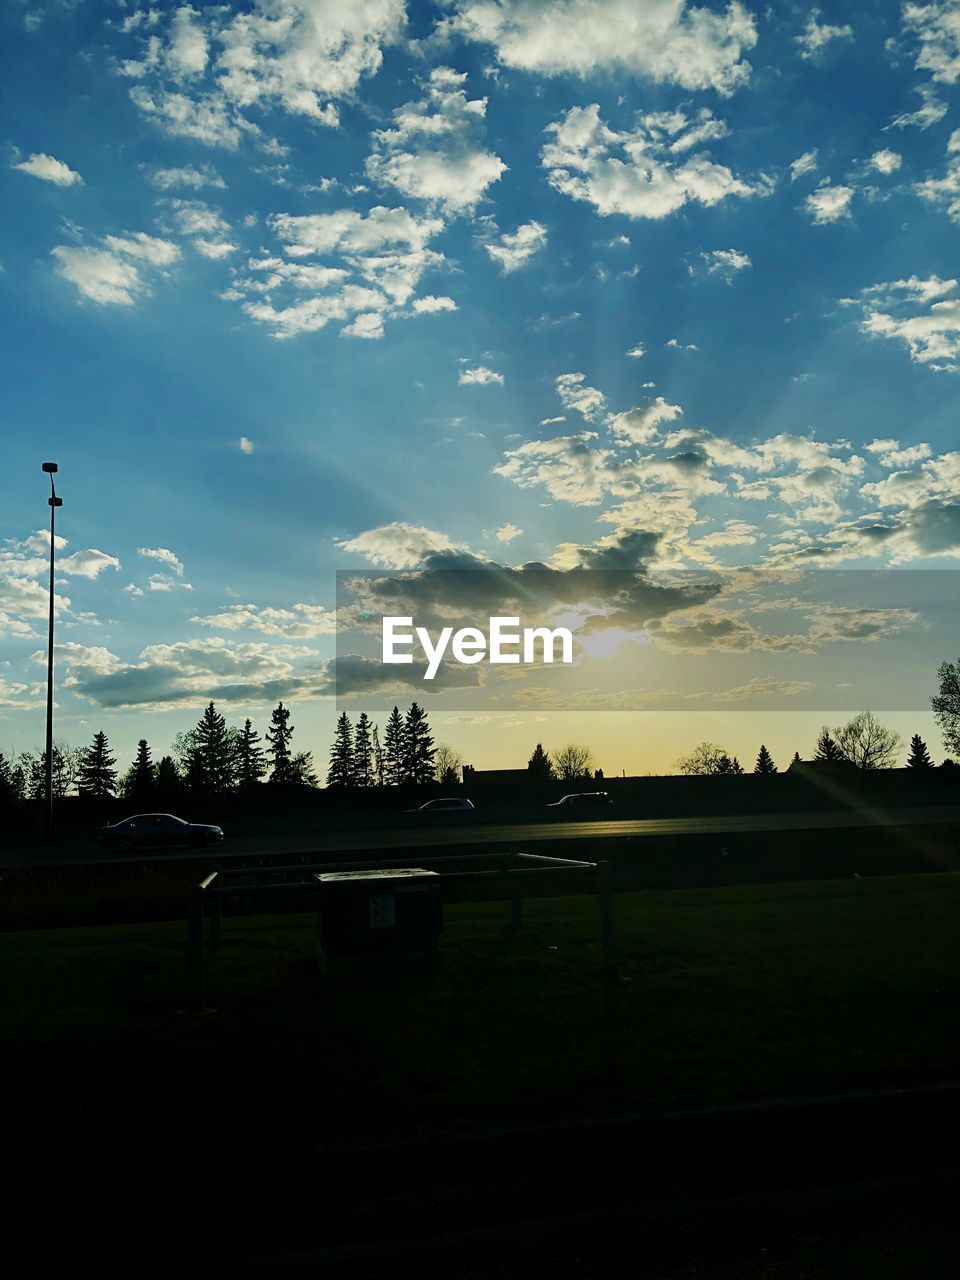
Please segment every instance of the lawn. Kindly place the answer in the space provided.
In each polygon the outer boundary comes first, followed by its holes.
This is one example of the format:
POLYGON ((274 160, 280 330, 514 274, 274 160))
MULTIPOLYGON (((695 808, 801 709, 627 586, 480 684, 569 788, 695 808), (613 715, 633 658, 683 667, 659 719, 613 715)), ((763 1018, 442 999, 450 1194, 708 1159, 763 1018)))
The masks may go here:
POLYGON ((8 1083, 5 1133, 11 1153, 47 1126, 58 1138, 152 1151, 159 1161, 186 1141, 245 1151, 354 1136, 622 1114, 652 1114, 733 1103, 955 1081, 960 1077, 960 1024, 954 1015, 960 990, 960 874, 927 875, 619 895, 616 901, 619 974, 612 982, 601 974, 595 898, 573 897, 527 903, 522 931, 509 935, 505 903, 447 907, 441 971, 321 980, 313 960, 314 916, 225 920, 222 951, 210 960, 207 1001, 217 1012, 184 1015, 184 926, 130 925, 0 935, 0 1021, 8 1083))

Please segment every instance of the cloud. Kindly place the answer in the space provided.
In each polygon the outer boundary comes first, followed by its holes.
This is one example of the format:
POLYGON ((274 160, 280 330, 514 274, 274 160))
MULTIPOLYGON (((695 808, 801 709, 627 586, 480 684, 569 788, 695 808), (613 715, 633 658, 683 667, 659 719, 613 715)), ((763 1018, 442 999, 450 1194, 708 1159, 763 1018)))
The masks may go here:
POLYGON ((746 82, 751 71, 743 56, 757 41, 753 16, 739 3, 730 3, 723 12, 692 6, 681 0, 643 5, 616 0, 566 0, 545 6, 536 0, 459 0, 451 27, 469 39, 493 46, 501 65, 545 75, 574 74, 585 77, 614 69, 692 90, 710 88, 726 96, 746 82))
POLYGON ((430 72, 424 100, 405 103, 393 112, 394 127, 374 132, 376 148, 366 161, 366 173, 379 185, 392 187, 404 195, 425 201, 450 216, 470 211, 507 169, 503 161, 479 142, 480 125, 486 110, 486 99, 468 99, 463 86, 467 76, 439 66, 430 72))
POLYGON ((224 189, 226 184, 222 177, 209 166, 197 167, 189 165, 178 168, 158 168, 150 176, 150 182, 159 190, 166 191, 178 188, 198 189, 204 187, 224 189))
POLYGON ((412 568, 422 563, 427 556, 438 552, 458 550, 457 546, 444 534, 421 526, 415 526, 405 522, 396 522, 362 532, 349 539, 338 540, 340 550, 361 555, 374 565, 394 569, 412 568))
POLYGON ((57 245, 51 252, 57 263, 57 273, 74 285, 83 296, 101 305, 134 305, 137 295, 146 291, 147 286, 136 263, 140 262, 155 268, 168 265, 180 258, 180 250, 175 244, 143 233, 128 234, 122 237, 106 236, 104 248, 57 245))
POLYGON ((80 174, 72 169, 65 163, 45 153, 34 153, 26 160, 14 164, 13 168, 55 185, 67 187, 82 183, 83 179, 80 174))
POLYGON ((458 376, 458 384, 463 385, 504 385, 505 381, 504 375, 483 366, 461 369, 458 376))
POLYGON ((429 248, 429 242, 444 226, 438 218, 415 216, 405 209, 376 206, 364 214, 352 209, 309 215, 274 214, 267 220, 282 246, 280 254, 250 258, 225 296, 240 302, 247 316, 269 326, 274 337, 285 338, 322 329, 332 321, 343 322, 353 336, 378 336, 384 319, 451 308, 432 294, 428 300, 414 298, 423 273, 444 263, 443 255, 429 248), (357 318, 380 315, 380 322, 357 318))
POLYGON ((830 186, 828 182, 819 186, 805 198, 805 205, 815 224, 824 225, 849 217, 849 207, 854 194, 853 188, 845 185, 830 186))
POLYGON ((415 299, 413 303, 413 311, 417 314, 430 314, 455 311, 458 309, 455 301, 451 298, 446 296, 427 295, 420 298, 415 299))
POLYGON ((557 394, 565 408, 576 412, 589 421, 598 421, 605 412, 606 401, 602 392, 586 383, 584 373, 562 373, 555 380, 557 394))
POLYGON ((489 243, 484 246, 489 256, 500 265, 504 275, 517 270, 547 244, 547 230, 540 222, 532 221, 519 226, 515 233, 502 235, 496 243, 489 243))
POLYGON ((679 111, 640 115, 633 131, 615 132, 600 119, 598 104, 571 108, 560 122, 547 126, 552 138, 542 149, 541 158, 552 187, 572 198, 590 203, 602 217, 617 213, 632 218, 661 219, 692 202, 710 207, 729 197, 745 198, 769 194, 773 184, 765 176, 751 183, 735 175, 731 169, 710 159, 704 151, 686 154, 704 138, 722 136, 726 129, 705 107, 693 119, 679 111))
POLYGON ((871 157, 869 163, 876 171, 886 176, 890 175, 900 169, 902 162, 902 155, 887 148, 876 151, 871 157))
POLYGON ((626 356, 636 359, 642 358, 646 353, 644 345, 642 343, 638 343, 633 347, 625 352, 626 356))
POLYGON ((661 395, 643 408, 638 407, 610 416, 609 425, 614 438, 624 445, 648 443, 656 437, 658 427, 663 423, 673 421, 683 413, 681 405, 669 404, 661 395))
POLYGON ((176 554, 167 548, 159 547, 155 548, 139 547, 138 554, 143 557, 157 561, 163 565, 168 571, 172 572, 178 576, 182 577, 184 572, 184 565, 176 554))
POLYGON ((340 330, 341 336, 355 337, 370 340, 381 339, 384 335, 383 316, 378 310, 357 315, 351 323, 345 326, 340 330))
POLYGON ((960 223, 960 155, 953 154, 949 157, 942 177, 928 179, 915 183, 913 189, 918 196, 929 203, 944 210, 953 222, 960 223))
POLYGON ((902 9, 902 23, 904 32, 916 38, 919 47, 915 63, 917 69, 929 71, 934 81, 952 86, 960 81, 960 30, 957 19, 957 5, 950 0, 934 1, 930 3, 904 3, 902 9))
POLYGON ((821 9, 815 8, 809 13, 803 33, 795 38, 795 42, 800 46, 800 58, 811 59, 820 54, 827 45, 837 40, 849 40, 853 38, 853 29, 849 24, 839 25, 821 24, 819 20, 821 9))
POLYGON ((927 86, 922 86, 916 90, 921 95, 922 105, 914 112, 903 113, 893 119, 887 128, 901 128, 916 127, 924 131, 939 122, 947 113, 948 107, 938 99, 934 90, 927 86))
POLYGON ((252 630, 275 636, 282 636, 293 639, 305 639, 332 634, 336 631, 336 614, 322 606, 298 603, 286 608, 263 607, 252 604, 232 605, 222 612, 190 618, 193 623, 223 631, 252 630))
POLYGON ((340 123, 335 102, 353 97, 362 79, 378 72, 385 48, 401 40, 405 16, 404 0, 351 0, 351 4, 319 4, 314 0, 257 0, 236 12, 225 6, 200 13, 185 5, 162 14, 156 22, 127 29, 139 45, 140 57, 123 63, 122 74, 139 82, 130 90, 134 103, 170 134, 190 137, 207 145, 236 148, 244 135, 257 137, 261 131, 249 115, 277 109, 327 128, 340 123))
POLYGON ((791 172, 791 180, 794 181, 808 173, 816 170, 817 166, 817 158, 818 154, 817 149, 813 149, 804 153, 792 162, 789 167, 791 172))
POLYGON ((120 561, 115 557, 96 549, 89 549, 76 552, 57 561, 57 570, 72 575, 94 579, 106 568, 120 569, 120 561))
POLYGON ((500 541, 504 543, 508 543, 523 534, 523 530, 512 523, 508 522, 494 531, 494 536, 500 541))
POLYGON ((253 454, 255 450, 254 442, 245 436, 241 436, 238 443, 238 447, 242 453, 249 456, 253 454))
POLYGON ((960 287, 955 279, 944 280, 935 275, 925 279, 912 277, 874 285, 862 291, 857 301, 862 311, 862 331, 872 336, 898 340, 905 345, 913 361, 937 371, 960 372, 960 287))
POLYGON ((735 274, 752 266, 752 261, 748 255, 736 249, 720 250, 701 252, 701 257, 707 264, 707 274, 720 274, 727 283, 731 283, 735 274))

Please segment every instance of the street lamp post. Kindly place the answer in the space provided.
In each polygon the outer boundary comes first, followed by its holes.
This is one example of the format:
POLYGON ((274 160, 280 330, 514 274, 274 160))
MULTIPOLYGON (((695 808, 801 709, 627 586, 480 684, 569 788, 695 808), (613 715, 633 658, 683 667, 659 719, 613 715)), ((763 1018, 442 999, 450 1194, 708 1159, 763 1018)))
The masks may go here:
POLYGON ((63 502, 55 493, 54 476, 58 471, 57 463, 44 462, 41 469, 50 476, 51 494, 48 500, 50 508, 50 550, 47 679, 45 781, 45 805, 43 831, 43 840, 50 843, 53 839, 53 687, 54 665, 54 613, 55 511, 63 502))

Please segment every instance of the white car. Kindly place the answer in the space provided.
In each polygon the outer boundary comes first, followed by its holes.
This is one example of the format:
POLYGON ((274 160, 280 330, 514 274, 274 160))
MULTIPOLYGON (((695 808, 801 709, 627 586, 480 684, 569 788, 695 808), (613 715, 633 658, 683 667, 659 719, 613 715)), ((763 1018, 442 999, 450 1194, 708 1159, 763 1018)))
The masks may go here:
POLYGON ((427 816, 433 816, 445 814, 466 813, 475 811, 474 806, 470 800, 463 798, 441 798, 429 801, 417 808, 406 810, 406 814, 421 814, 427 816))

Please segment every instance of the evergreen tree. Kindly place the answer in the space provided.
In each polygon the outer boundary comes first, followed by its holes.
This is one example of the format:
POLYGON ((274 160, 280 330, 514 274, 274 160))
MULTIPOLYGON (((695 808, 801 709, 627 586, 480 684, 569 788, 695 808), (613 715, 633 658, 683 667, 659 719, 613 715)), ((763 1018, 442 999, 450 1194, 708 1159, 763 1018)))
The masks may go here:
POLYGON ((291 741, 294 727, 290 722, 290 710, 284 707, 281 700, 273 711, 271 717, 271 725, 264 735, 268 744, 266 749, 267 755, 271 757, 271 772, 270 779, 272 783, 285 784, 297 781, 292 766, 291 741))
POLYGON ((434 759, 435 755, 434 743, 425 712, 415 701, 411 705, 404 722, 404 748, 403 761, 405 779, 417 785, 432 781, 435 775, 434 759))
POLYGON ((385 765, 384 752, 381 744, 378 725, 374 725, 372 735, 372 746, 374 781, 379 788, 385 785, 385 765))
POLYGON ((106 734, 102 730, 95 733, 91 746, 81 753, 77 775, 77 786, 79 794, 101 800, 114 795, 116 790, 117 772, 115 768, 116 758, 111 756, 106 734))
POLYGON ((396 705, 390 714, 386 725, 384 743, 384 763, 385 781, 387 785, 400 785, 405 779, 404 765, 405 745, 404 722, 396 705))
POLYGON ((0 753, 0 805, 8 805, 12 803, 14 799, 12 776, 12 770, 10 764, 2 753, 0 753))
POLYGON ((778 770, 765 744, 761 744, 754 770, 754 774, 769 776, 776 774, 778 770))
POLYGON ((354 730, 353 755, 354 784, 361 787, 366 787, 372 785, 374 780, 374 768, 371 735, 371 722, 366 713, 361 712, 354 730))
POLYGON ((26 798, 27 790, 27 778, 22 764, 18 762, 12 767, 10 780, 14 799, 19 802, 26 798))
POLYGON ((351 723, 345 711, 337 720, 334 740, 330 754, 330 763, 327 774, 327 786, 332 787, 349 788, 354 784, 354 769, 353 736, 351 723))
POLYGON ((554 769, 550 758, 541 743, 537 743, 527 765, 530 781, 546 783, 554 779, 554 769))
POLYGON ((151 757, 149 745, 145 739, 141 739, 138 743, 136 756, 132 766, 124 780, 124 795, 139 806, 149 806, 154 800, 156 793, 156 772, 151 757))
POLYGON ((156 785, 158 796, 165 800, 169 800, 178 796, 182 787, 182 779, 172 756, 166 755, 161 758, 156 767, 156 785))
POLYGON ((791 762, 791 767, 802 764, 803 762, 800 756, 798 751, 795 751, 794 757, 791 762))
POLYGON ((189 753, 188 780, 191 788, 209 795, 221 795, 230 790, 234 781, 234 746, 223 715, 216 710, 215 705, 211 700, 193 732, 193 743, 189 753))
POLYGON ((742 775, 745 771, 736 756, 731 757, 724 751, 717 761, 715 773, 719 775, 742 775))
POLYGON ((843 754, 839 746, 826 727, 823 727, 818 739, 814 760, 819 762, 836 763, 843 760, 843 754))
POLYGON ((291 780, 298 785, 312 787, 318 787, 318 780, 314 771, 314 765, 312 753, 308 751, 296 753, 290 762, 291 774, 291 780))
POLYGON ((245 791, 249 791, 261 781, 266 771, 267 766, 265 760, 260 735, 253 730, 251 720, 247 718, 237 740, 237 781, 240 788, 245 791))
POLYGON ((907 760, 907 767, 914 769, 928 769, 934 766, 925 743, 918 734, 914 734, 911 739, 909 756, 907 760))

